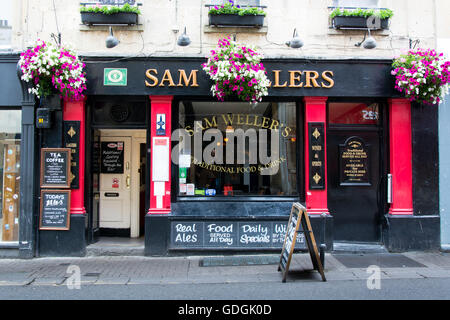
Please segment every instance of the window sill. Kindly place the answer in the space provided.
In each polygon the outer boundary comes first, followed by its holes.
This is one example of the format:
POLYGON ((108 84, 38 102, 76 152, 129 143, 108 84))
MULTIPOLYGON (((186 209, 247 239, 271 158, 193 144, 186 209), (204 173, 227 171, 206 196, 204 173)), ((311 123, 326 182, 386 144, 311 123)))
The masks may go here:
POLYGON ((265 202, 269 201, 284 202, 297 202, 299 197, 291 196, 227 196, 216 196, 206 197, 184 196, 177 197, 177 202, 193 202, 197 201, 198 202, 202 201, 215 202, 265 202))
POLYGON ((1 242, 0 240, 0 249, 19 249, 19 242, 17 241, 5 242, 1 242))
MULTIPOLYGON (((112 28, 113 26, 114 31, 134 31, 143 32, 144 30, 144 25, 142 24, 138 24, 136 25, 130 25, 132 26, 126 25, 111 25, 112 28)), ((109 31, 109 29, 110 25, 94 25, 90 26, 88 25, 80 24, 79 30, 82 31, 109 31)))
POLYGON ((267 34, 268 32, 268 26, 266 25, 260 28, 252 27, 218 27, 207 25, 205 25, 203 29, 204 34, 205 33, 244 33, 263 34, 267 34))
MULTIPOLYGON (((359 35, 363 34, 368 31, 366 30, 368 29, 335 29, 330 27, 328 30, 327 34, 332 36, 336 35, 340 36, 345 35, 345 36, 352 35, 359 35)), ((391 35, 391 31, 388 29, 384 29, 386 30, 370 30, 373 35, 386 37, 391 35)))

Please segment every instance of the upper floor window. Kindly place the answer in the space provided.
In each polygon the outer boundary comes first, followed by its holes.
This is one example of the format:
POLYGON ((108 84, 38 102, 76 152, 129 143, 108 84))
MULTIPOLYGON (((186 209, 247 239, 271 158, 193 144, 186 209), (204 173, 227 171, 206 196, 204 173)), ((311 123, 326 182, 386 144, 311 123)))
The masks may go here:
MULTIPOLYGON (((233 1, 235 5, 246 6, 250 6, 248 7, 255 6, 260 6, 260 0, 233 0, 233 1)), ((211 0, 211 4, 218 5, 224 4, 225 3, 229 3, 229 0, 211 0)))
POLYGON ((378 6, 379 0, 333 0, 333 2, 332 6, 335 7, 348 7, 367 8, 377 8, 378 6))
POLYGON ((0 50, 7 50, 11 48, 12 24, 12 10, 13 0, 3 0, 2 3, 2 9, 0 12, 0 50))

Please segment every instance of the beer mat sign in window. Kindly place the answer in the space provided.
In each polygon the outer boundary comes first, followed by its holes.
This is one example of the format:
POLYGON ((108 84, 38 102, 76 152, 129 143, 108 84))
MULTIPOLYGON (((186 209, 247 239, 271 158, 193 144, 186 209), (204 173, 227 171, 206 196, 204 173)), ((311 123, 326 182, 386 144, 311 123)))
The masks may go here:
POLYGON ((282 271, 282 282, 286 282, 287 273, 289 269, 297 239, 300 234, 303 234, 311 259, 312 264, 315 270, 319 272, 322 278, 322 281, 326 281, 326 279, 314 236, 306 208, 299 203, 294 203, 292 207, 290 217, 287 225, 285 238, 278 267, 278 271, 282 271))
POLYGON ((42 188, 70 188, 70 180, 71 148, 41 148, 41 157, 40 184, 42 188))
POLYGON ((325 189, 325 140, 324 123, 309 123, 308 127, 309 149, 309 189, 317 189, 321 190, 325 189))
POLYGON ((117 142, 101 142, 101 173, 112 174, 123 174, 124 170, 124 141, 119 141, 117 142))
POLYGON ((340 186, 370 186, 369 155, 369 145, 366 144, 363 139, 356 137, 351 137, 346 140, 345 144, 339 146, 340 181, 340 186))
POLYGON ((40 213, 39 230, 70 230, 70 218, 69 214, 70 210, 70 200, 71 190, 41 190, 40 207, 40 213))

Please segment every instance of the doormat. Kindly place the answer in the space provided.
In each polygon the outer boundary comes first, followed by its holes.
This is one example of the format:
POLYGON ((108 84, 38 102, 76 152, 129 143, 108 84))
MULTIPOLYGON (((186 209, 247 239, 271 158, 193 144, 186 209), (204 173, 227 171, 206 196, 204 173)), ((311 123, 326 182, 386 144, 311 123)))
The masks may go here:
POLYGON ((200 260, 199 265, 201 267, 209 267, 232 266, 243 266, 266 265, 274 265, 278 264, 280 260, 280 256, 270 255, 266 255, 262 256, 238 256, 222 257, 224 256, 218 257, 206 257, 200 260))
POLYGON ((425 268, 426 266, 403 255, 399 254, 337 254, 333 254, 333 257, 343 264, 346 268, 366 268, 372 265, 375 265, 381 268, 425 268))

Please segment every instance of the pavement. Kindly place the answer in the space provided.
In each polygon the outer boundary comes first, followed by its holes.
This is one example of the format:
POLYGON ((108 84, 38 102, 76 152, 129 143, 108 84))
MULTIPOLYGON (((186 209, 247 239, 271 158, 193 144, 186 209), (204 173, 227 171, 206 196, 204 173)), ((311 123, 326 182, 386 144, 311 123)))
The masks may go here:
MULTIPOLYGON (((264 255, 219 256, 154 257, 136 256, 94 256, 62 258, 36 258, 28 260, 14 259, 0 259, 0 291, 2 286, 19 286, 26 287, 49 286, 64 286, 73 284, 73 277, 79 275, 81 286, 122 285, 169 284, 213 284, 236 283, 260 283, 281 282, 282 274, 277 271, 278 254, 266 254, 264 255)), ((440 252, 411 252, 399 254, 374 252, 375 253, 327 253, 325 259, 325 274, 328 282, 359 280, 367 280, 372 274, 368 266, 375 266, 379 268, 381 280, 407 279, 450 278, 450 253, 440 252)), ((321 281, 320 275, 314 270, 308 253, 295 253, 293 257, 287 279, 287 283, 321 281)))

